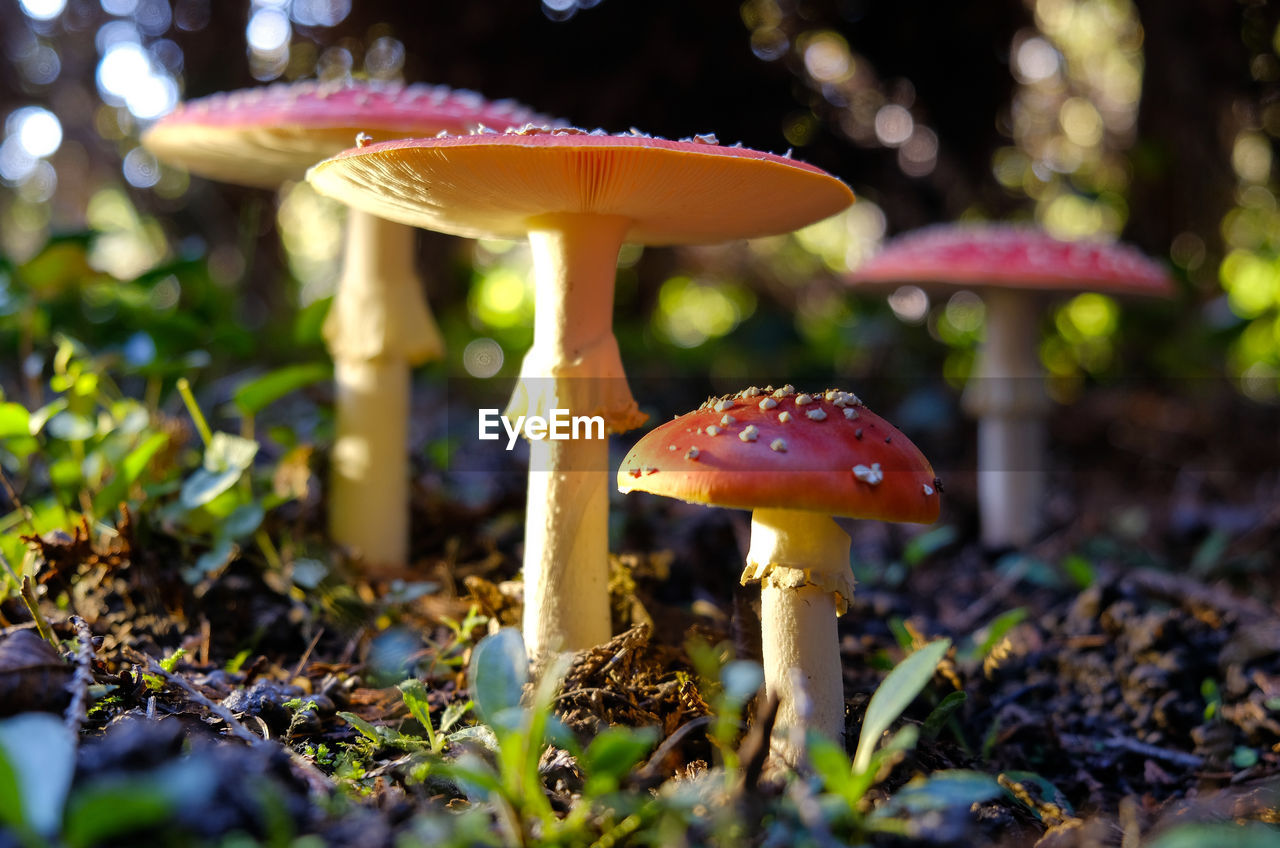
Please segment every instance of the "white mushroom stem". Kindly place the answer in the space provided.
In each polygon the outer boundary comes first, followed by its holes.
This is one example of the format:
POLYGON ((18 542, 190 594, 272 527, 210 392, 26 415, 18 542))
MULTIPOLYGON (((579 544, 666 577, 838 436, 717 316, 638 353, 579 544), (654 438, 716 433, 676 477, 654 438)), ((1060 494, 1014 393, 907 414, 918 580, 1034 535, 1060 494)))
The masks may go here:
POLYGON ((348 215, 343 269, 323 332, 335 364, 336 434, 330 483, 330 532, 335 542, 348 549, 369 568, 401 568, 407 564, 409 492, 407 431, 410 402, 410 366, 443 356, 444 346, 414 267, 414 229, 351 209, 348 215))
POLYGON ((1020 292, 989 289, 983 294, 986 309, 985 338, 964 403, 970 413, 978 418, 978 492, 983 544, 992 548, 1024 545, 1032 540, 1039 528, 1045 488, 1045 420, 1049 404, 1043 385, 1043 373, 1039 363, 1039 313, 1036 300, 1020 292))
MULTIPOLYGON (((553 409, 564 409, 571 416, 603 416, 608 432, 622 432, 644 421, 629 392, 612 329, 612 308, 617 256, 630 221, 618 216, 558 214, 534 218, 529 232, 534 268, 537 304, 533 345, 523 361, 521 379, 506 413, 513 422, 520 415, 549 417, 553 409)), ((608 640, 611 634, 608 594, 607 509, 611 476, 606 438, 580 438, 556 441, 531 441, 524 563, 524 638, 531 657, 540 662, 553 652, 585 649, 608 640)))
POLYGON ((335 362, 336 438, 332 454, 329 514, 331 537, 357 555, 370 573, 385 569, 393 571, 406 565, 408 546, 408 478, 406 463, 410 376, 406 361, 339 359, 335 362))
POLYGON ((751 540, 743 582, 761 581, 762 654, 766 695, 777 695, 779 703, 771 749, 787 764, 797 766, 801 753, 792 740, 796 730, 814 729, 839 742, 843 741, 844 695, 837 622, 852 595, 853 580, 849 562, 850 537, 830 516, 794 510, 758 509, 752 513, 751 540), (794 683, 798 681, 805 688, 803 693, 796 692, 794 683))

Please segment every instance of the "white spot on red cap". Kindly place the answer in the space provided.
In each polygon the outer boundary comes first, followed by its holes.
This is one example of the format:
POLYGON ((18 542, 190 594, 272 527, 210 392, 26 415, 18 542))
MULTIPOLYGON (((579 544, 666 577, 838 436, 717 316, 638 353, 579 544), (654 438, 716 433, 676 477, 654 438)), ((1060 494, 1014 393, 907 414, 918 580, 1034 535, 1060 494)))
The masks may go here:
POLYGON ((749 442, 757 441, 758 435, 758 429, 753 425, 747 425, 739 434, 740 441, 749 442))
POLYGON ((884 478, 883 472, 879 463, 872 463, 869 467, 861 464, 855 465, 852 469, 855 478, 872 486, 878 485, 884 478))

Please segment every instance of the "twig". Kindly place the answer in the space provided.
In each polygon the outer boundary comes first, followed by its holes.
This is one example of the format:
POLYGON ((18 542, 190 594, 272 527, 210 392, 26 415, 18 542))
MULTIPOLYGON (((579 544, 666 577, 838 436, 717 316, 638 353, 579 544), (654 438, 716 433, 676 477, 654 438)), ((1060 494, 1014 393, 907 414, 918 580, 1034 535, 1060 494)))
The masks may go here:
POLYGON ((289 678, 290 684, 294 680, 299 677, 303 670, 307 661, 326 630, 321 626, 310 641, 307 647, 298 661, 289 678))
MULTIPOLYGON (((227 726, 230 733, 254 748, 273 744, 249 731, 225 706, 213 701, 198 690, 183 677, 168 671, 152 657, 130 648, 125 648, 124 652, 134 661, 143 663, 149 671, 181 689, 193 700, 220 718, 227 726)), ((312 763, 287 746, 279 745, 281 749, 288 755, 297 775, 303 779, 313 793, 328 794, 333 788, 332 781, 312 763)))
POLYGON ((1069 747, 1079 750, 1095 750, 1096 745, 1119 749, 1145 757, 1161 760, 1191 769, 1201 768, 1206 761, 1203 757, 1190 753, 1164 748, 1127 737, 1113 736, 1098 740, 1093 740, 1073 734, 1061 734, 1060 739, 1069 747))
POLYGON ((92 661, 94 656, 93 635, 86 621, 78 615, 74 615, 69 619, 75 630, 77 641, 77 649, 75 655, 75 671, 67 687, 72 694, 72 700, 64 714, 64 723, 73 736, 78 738, 82 726, 87 716, 89 688, 93 684, 92 661))
POLYGON ((32 534, 38 534, 32 511, 20 498, 4 470, 0 467, 0 485, 16 509, 21 512, 23 519, 32 534))
POLYGON ((685 723, 678 728, 657 748, 644 765, 635 771, 633 778, 637 781, 642 783, 657 776, 658 772, 666 758, 693 731, 711 724, 712 716, 701 716, 685 723))
POLYGON ((168 671, 153 657, 130 648, 126 647, 123 652, 136 662, 140 662, 147 667, 148 672, 159 676, 166 682, 183 690, 191 699, 219 717, 227 726, 230 733, 251 746, 256 746, 265 740, 252 733, 224 706, 207 697, 181 676, 168 671))
POLYGON ((0 629, 0 638, 4 638, 19 631, 29 629, 37 629, 37 622, 31 621, 16 624, 6 627, 0 629))

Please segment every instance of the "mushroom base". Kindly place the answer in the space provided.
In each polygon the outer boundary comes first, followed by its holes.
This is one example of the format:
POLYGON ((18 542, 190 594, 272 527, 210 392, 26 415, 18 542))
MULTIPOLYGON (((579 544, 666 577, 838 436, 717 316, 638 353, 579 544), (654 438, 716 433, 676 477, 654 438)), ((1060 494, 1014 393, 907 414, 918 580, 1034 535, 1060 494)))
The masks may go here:
POLYGON ((803 748, 797 747, 796 734, 812 728, 841 743, 843 739, 844 715, 843 679, 836 622, 853 593, 853 580, 849 564, 850 536, 828 516, 799 511, 758 509, 753 512, 751 542, 744 582, 761 581, 762 654, 766 694, 778 696, 779 706, 771 748, 788 765, 797 766, 803 748))
POLYGON ((843 743, 844 707, 842 667, 839 652, 836 606, 831 593, 812 585, 796 588, 779 586, 766 579, 761 591, 762 651, 766 696, 778 696, 779 704, 771 746, 772 753, 792 767, 798 765, 802 749, 796 735, 810 728, 818 730, 839 743, 843 743))
POLYGON ((1040 527, 1046 476, 1041 464, 1045 455, 1046 430, 1044 420, 1035 417, 987 416, 978 423, 978 460, 977 485, 983 545, 991 549, 1025 545, 1033 540, 1040 527))
POLYGON ((524 586, 523 634, 529 655, 539 665, 555 652, 583 650, 609 640, 611 632, 608 592, 607 540, 608 502, 607 478, 599 471, 608 465, 608 439, 531 440, 523 574, 524 586))

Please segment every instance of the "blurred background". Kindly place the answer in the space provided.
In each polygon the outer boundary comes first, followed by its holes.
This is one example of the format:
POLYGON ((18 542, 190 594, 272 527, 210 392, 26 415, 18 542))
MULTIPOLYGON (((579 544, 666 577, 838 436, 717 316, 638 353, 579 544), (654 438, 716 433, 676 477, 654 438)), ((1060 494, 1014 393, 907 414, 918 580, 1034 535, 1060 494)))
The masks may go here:
MULTIPOLYGON (((139 132, 184 99, 270 82, 354 76, 442 84, 518 100, 584 127, 679 137, 714 132, 722 142, 793 154, 844 179, 860 198, 848 212, 789 236, 708 248, 624 250, 619 271, 617 334, 639 399, 660 421, 710 394, 768 382, 852 388, 911 435, 943 471, 972 469, 972 430, 957 401, 983 330, 982 302, 968 291, 933 301, 913 287, 877 297, 852 290, 841 279, 894 234, 930 223, 970 218, 1034 222, 1065 238, 1124 239, 1171 267, 1181 289, 1170 303, 1120 303, 1097 293, 1061 299, 1045 310, 1040 354, 1060 406, 1053 425, 1059 467, 1109 471, 1111 486, 1243 501, 1274 494, 1280 447, 1274 406, 1280 394, 1280 218, 1274 157, 1280 129, 1280 3, 1251 0, 901 0, 892 4, 858 0, 512 0, 419 4, 364 0, 0 0, 0 349, 0 382, 11 398, 38 401, 62 333, 112 361, 128 394, 165 399, 182 373, 222 400, 247 376, 286 364, 325 361, 318 330, 338 271, 341 210, 300 184, 269 193, 211 183, 161 165, 138 145, 139 132)), ((431 299, 451 347, 447 360, 420 372, 420 396, 485 380, 504 393, 531 338, 532 303, 525 247, 420 234, 420 254, 431 299)), ((314 386, 315 417, 294 415, 282 442, 325 438, 324 388, 314 386)), ((418 460, 448 461, 448 440, 419 421, 418 460)))

